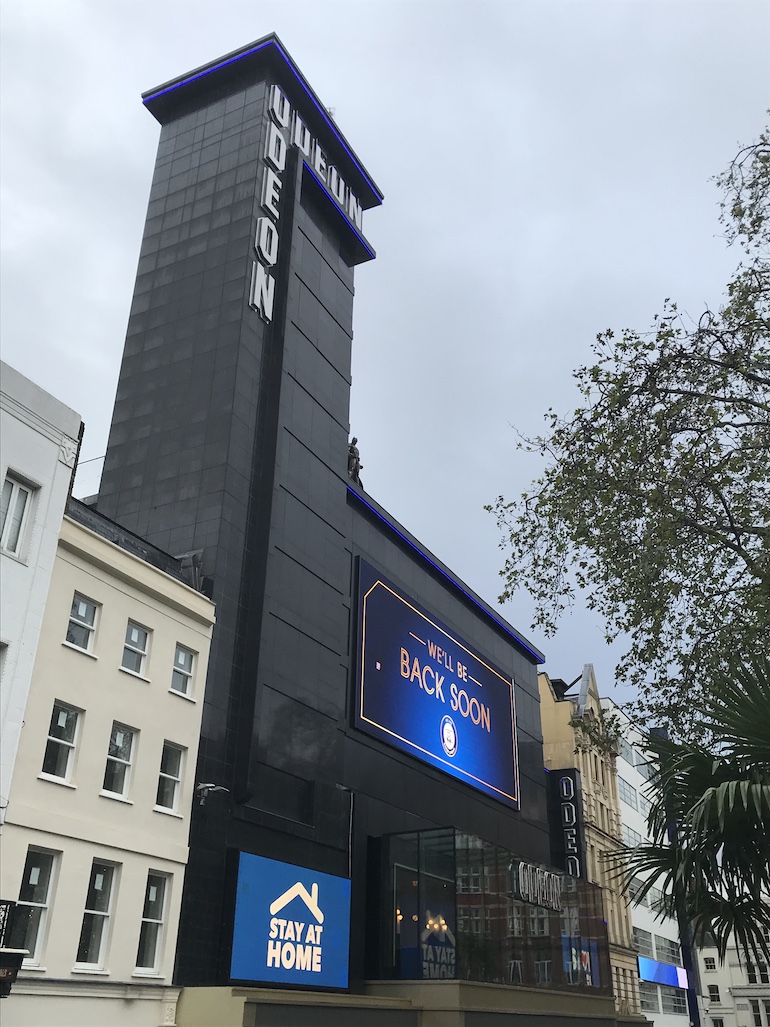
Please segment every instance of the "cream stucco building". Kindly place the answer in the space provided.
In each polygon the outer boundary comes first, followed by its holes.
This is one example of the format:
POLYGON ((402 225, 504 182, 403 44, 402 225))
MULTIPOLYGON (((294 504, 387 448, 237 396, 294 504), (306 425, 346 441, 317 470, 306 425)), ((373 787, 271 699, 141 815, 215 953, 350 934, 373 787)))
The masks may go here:
POLYGON ((179 909, 188 850, 189 815, 196 783, 194 779, 204 687, 214 615, 213 603, 180 579, 178 562, 75 501, 70 501, 60 532, 3 831, 0 896, 18 901, 12 943, 30 952, 2 1012, 5 1027, 20 1025, 173 1025, 178 989, 171 986, 179 909))
POLYGON ((539 674, 540 704, 546 769, 578 768, 581 776, 588 879, 602 887, 608 931, 611 970, 617 1011, 621 1014, 638 1014, 640 1009, 636 951, 633 946, 629 904, 621 883, 604 856, 623 850, 616 764, 617 748, 608 740, 607 744, 594 744, 587 732, 580 727, 581 723, 587 727, 601 721, 601 703, 592 664, 586 664, 579 680, 579 692, 567 694, 570 686, 543 673, 539 674))

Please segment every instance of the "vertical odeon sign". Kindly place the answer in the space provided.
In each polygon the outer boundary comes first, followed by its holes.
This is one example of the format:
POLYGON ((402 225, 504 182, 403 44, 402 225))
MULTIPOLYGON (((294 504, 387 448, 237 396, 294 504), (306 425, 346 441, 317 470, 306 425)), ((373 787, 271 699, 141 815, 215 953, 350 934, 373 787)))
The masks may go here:
POLYGON ((579 878, 586 878, 585 853, 585 840, 580 773, 576 768, 566 768, 549 772, 550 791, 549 800, 551 827, 552 860, 554 865, 564 870, 568 875, 579 878))
POLYGON ((272 321, 275 295, 275 280, 271 271, 278 259, 280 240, 280 204, 283 180, 289 146, 296 146, 301 152, 306 163, 334 201, 360 233, 362 226, 362 206, 335 166, 329 164, 324 150, 311 134, 297 111, 292 108, 285 95, 277 84, 272 84, 268 96, 268 125, 263 162, 263 174, 260 209, 256 227, 249 297, 249 304, 267 322, 272 321))

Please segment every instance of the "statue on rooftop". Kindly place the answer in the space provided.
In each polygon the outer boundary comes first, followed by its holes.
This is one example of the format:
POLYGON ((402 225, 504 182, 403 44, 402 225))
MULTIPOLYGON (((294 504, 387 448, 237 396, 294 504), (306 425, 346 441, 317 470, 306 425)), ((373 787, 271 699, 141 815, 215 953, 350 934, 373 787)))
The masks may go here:
POLYGON ((360 477, 360 471, 362 467, 359 450, 357 444, 357 438, 353 437, 349 445, 348 456, 348 477, 360 487, 363 487, 360 477))

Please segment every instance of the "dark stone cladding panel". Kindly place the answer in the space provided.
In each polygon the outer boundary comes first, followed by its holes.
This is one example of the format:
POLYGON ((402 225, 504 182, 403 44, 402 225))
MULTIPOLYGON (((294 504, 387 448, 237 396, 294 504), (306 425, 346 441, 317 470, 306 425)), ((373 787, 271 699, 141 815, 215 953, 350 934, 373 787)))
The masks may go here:
MULTIPOLYGON (((274 720, 264 717, 264 695, 283 693, 303 698, 304 722, 326 739, 329 761, 305 771, 311 778, 334 785, 341 763, 341 740, 336 728, 346 706, 345 678, 349 637, 349 602, 350 560, 347 539, 350 516, 344 498, 352 327, 352 274, 334 247, 325 256, 319 247, 322 235, 307 211, 299 204, 295 206, 296 224, 292 237, 291 276, 288 295, 270 537, 258 679, 249 779, 256 780, 266 759, 274 766, 286 765, 287 756, 274 729, 274 720), (270 644, 279 636, 283 645, 270 644)), ((336 824, 328 843, 341 844, 336 824)))
MULTIPOLYGON (((146 223, 140 265, 100 497, 100 510, 118 512, 130 527, 136 526, 148 537, 172 538, 180 550, 201 548, 200 526, 224 516, 214 498, 226 491, 242 500, 251 469, 255 389, 260 376, 262 326, 244 317, 257 182, 255 173, 264 129, 264 83, 258 83, 226 101, 219 101, 163 127, 146 223)), ((210 529, 205 534, 207 573, 214 572, 217 547, 212 547, 210 529)))

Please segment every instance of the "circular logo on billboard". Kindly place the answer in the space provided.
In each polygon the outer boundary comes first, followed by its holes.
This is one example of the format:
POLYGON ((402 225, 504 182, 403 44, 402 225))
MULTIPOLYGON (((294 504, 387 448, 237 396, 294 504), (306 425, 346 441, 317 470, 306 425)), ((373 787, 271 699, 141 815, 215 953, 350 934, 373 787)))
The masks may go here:
POLYGON ((456 727, 451 717, 447 715, 442 718, 440 726, 440 732, 442 745, 445 752, 448 756, 453 757, 457 751, 458 739, 456 727))

